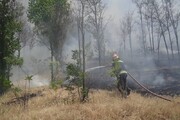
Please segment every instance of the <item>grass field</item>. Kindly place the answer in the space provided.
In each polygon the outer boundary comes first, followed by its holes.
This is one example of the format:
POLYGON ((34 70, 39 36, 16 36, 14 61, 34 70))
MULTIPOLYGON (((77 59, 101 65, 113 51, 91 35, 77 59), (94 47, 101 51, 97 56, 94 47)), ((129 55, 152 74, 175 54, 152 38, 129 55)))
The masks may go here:
POLYGON ((84 103, 80 103, 77 95, 72 96, 68 96, 68 92, 60 88, 57 92, 50 89, 46 88, 38 88, 31 90, 31 92, 42 91, 42 96, 35 97, 29 100, 28 106, 25 110, 22 104, 12 104, 8 105, 2 104, 14 98, 14 93, 10 92, 0 97, 0 120, 180 120, 180 104, 176 102, 180 102, 180 97, 176 97, 172 98, 174 102, 170 102, 162 100, 158 98, 152 97, 144 97, 139 94, 135 93, 131 93, 131 95, 126 99, 122 99, 117 91, 93 90, 90 91, 88 101, 84 103), (72 102, 72 97, 74 100, 72 102))

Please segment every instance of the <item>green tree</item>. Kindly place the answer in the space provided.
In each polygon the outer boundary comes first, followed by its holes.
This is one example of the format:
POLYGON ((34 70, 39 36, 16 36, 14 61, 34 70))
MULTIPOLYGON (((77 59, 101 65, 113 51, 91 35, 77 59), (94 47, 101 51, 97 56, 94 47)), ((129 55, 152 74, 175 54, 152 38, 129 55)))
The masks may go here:
POLYGON ((19 41, 16 34, 17 33, 21 30, 21 26, 20 22, 18 22, 16 18, 17 16, 17 12, 16 5, 14 0, 1 0, 0 3, 0 93, 4 92, 5 91, 9 88, 10 88, 12 84, 10 80, 10 75, 11 75, 10 71, 13 65, 18 65, 22 64, 23 60, 16 55, 15 54, 16 51, 19 50, 20 46, 19 41))
MULTIPOLYGON (((28 15, 29 20, 33 23, 34 23, 37 29, 37 32, 44 36, 48 39, 47 42, 45 42, 45 39, 43 39, 42 43, 46 43, 48 44, 46 44, 51 52, 51 63, 53 63, 55 57, 55 60, 60 62, 62 59, 62 50, 65 40, 67 29, 67 27, 70 21, 70 5, 68 2, 68 0, 29 0, 29 4, 28 15)), ((51 80, 52 82, 55 78, 54 77, 53 65, 51 65, 51 80)))
POLYGON ((79 56, 79 52, 80 51, 76 50, 71 51, 73 52, 72 57, 73 60, 77 62, 75 63, 69 63, 66 68, 67 75, 67 79, 71 79, 69 78, 72 77, 72 79, 67 87, 67 91, 68 90, 71 92, 73 89, 74 84, 76 87, 77 85, 78 90, 78 94, 81 102, 84 102, 85 100, 88 96, 88 89, 84 86, 83 85, 85 81, 83 81, 84 77, 85 77, 85 73, 83 71, 80 67, 81 67, 80 62, 79 56), (80 89, 81 87, 81 91, 80 89))

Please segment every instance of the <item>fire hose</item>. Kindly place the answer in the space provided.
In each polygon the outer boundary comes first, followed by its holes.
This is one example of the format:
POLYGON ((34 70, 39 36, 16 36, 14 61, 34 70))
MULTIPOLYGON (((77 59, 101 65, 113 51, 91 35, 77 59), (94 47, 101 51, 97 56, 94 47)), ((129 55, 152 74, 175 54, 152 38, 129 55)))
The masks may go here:
POLYGON ((172 100, 164 97, 153 92, 148 89, 140 83, 129 73, 128 74, 134 81, 135 82, 141 87, 151 94, 157 97, 170 102, 174 102, 172 100))
MULTIPOLYGON (((128 74, 132 79, 135 83, 136 83, 141 87, 151 94, 157 97, 170 102, 174 102, 173 101, 172 99, 169 99, 161 95, 155 93, 151 91, 144 86, 139 82, 128 72, 128 74)), ((87 72, 98 68, 111 67, 109 66, 97 66, 99 67, 90 68, 85 71, 87 72)), ((179 102, 176 103, 180 104, 179 102)), ((178 66, 178 68, 179 68, 179 67, 178 66)), ((163 67, 163 69, 164 69, 164 68, 163 67)))

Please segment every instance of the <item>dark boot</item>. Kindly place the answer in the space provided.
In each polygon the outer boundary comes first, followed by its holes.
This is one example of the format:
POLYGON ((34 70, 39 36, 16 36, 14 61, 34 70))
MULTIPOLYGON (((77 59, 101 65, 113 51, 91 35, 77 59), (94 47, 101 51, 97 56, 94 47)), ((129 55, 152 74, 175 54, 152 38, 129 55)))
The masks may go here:
POLYGON ((127 96, 130 95, 130 91, 131 92, 130 88, 127 87, 127 96))

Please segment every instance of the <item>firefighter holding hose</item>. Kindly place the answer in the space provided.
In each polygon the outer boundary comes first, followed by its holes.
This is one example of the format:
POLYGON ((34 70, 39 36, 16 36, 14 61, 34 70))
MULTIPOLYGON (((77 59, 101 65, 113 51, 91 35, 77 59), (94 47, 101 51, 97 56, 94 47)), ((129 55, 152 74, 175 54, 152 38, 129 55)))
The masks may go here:
POLYGON ((130 94, 130 90, 127 86, 126 80, 127 76, 127 72, 125 66, 123 62, 119 57, 117 54, 118 53, 114 53, 112 57, 113 61, 112 65, 112 69, 111 73, 112 71, 111 75, 116 77, 117 79, 117 87, 120 92, 121 92, 122 96, 122 97, 126 98, 128 94, 129 95, 130 94))

